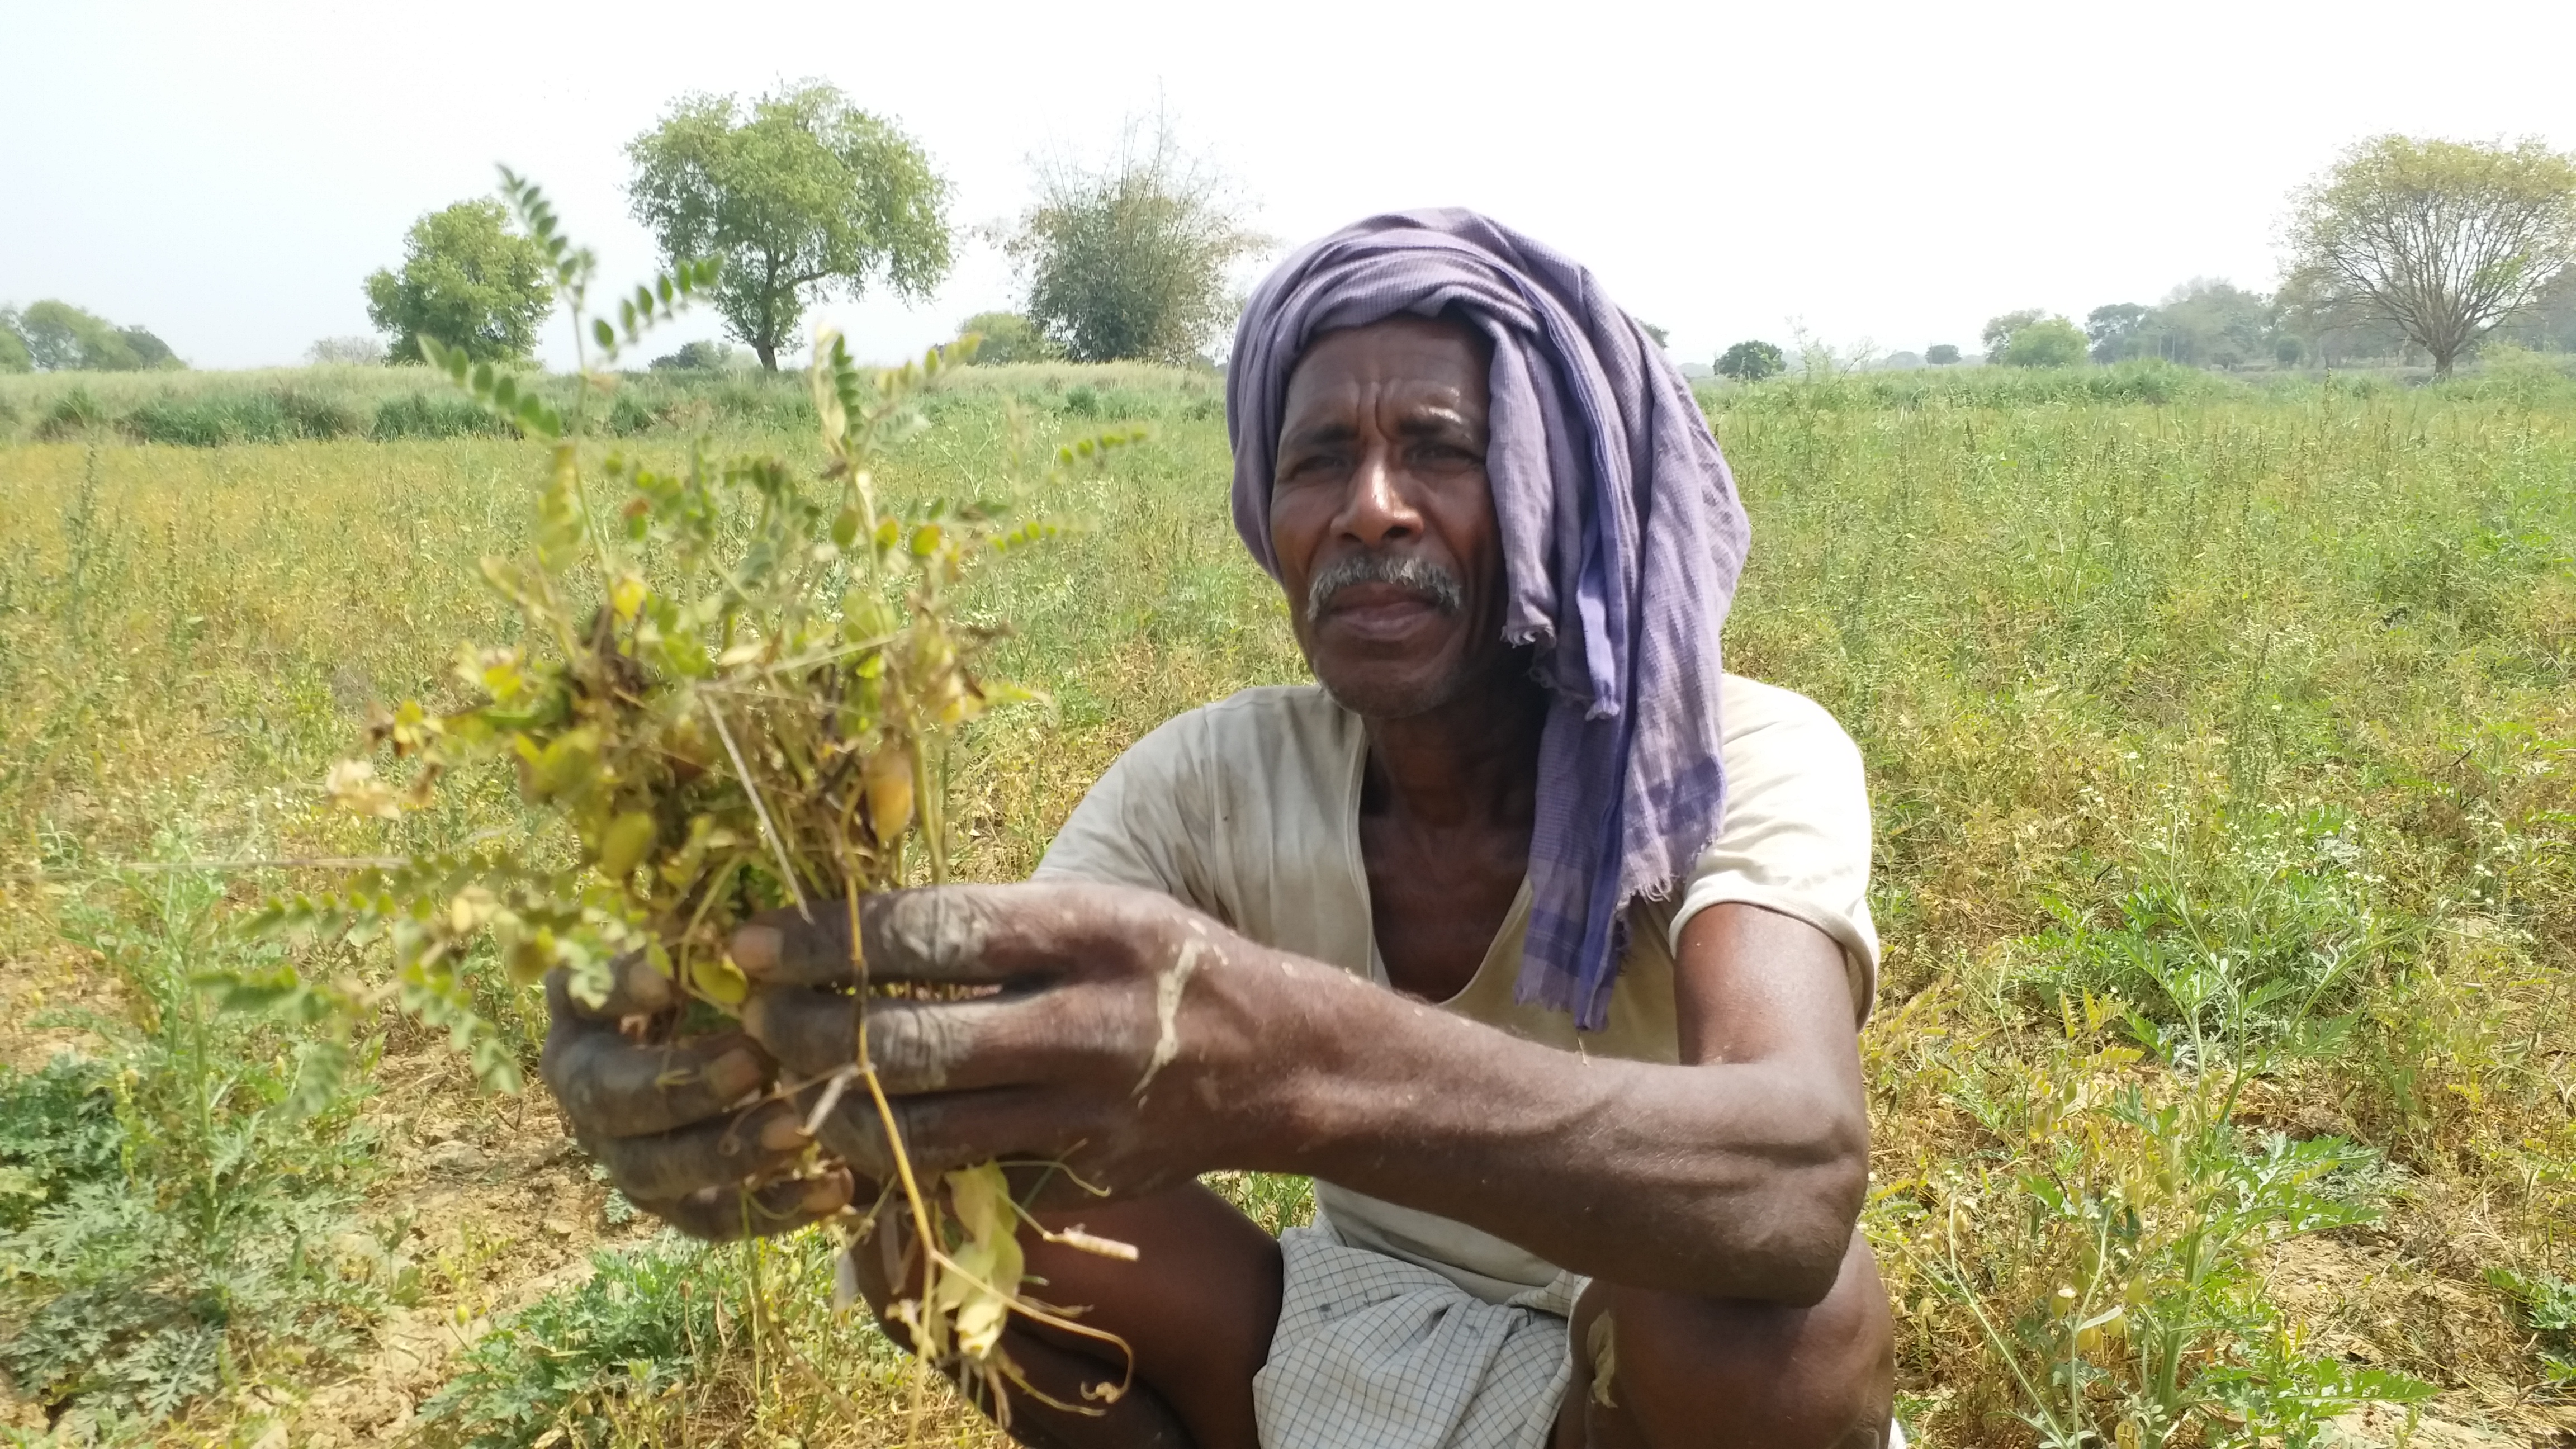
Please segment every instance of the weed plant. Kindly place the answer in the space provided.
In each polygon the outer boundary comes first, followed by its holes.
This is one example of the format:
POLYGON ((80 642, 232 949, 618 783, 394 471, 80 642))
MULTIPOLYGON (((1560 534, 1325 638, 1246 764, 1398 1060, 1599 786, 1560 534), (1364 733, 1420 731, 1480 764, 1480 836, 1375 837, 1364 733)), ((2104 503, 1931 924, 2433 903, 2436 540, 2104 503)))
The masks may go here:
MULTIPOLYGON (((401 1285, 346 1267, 348 1241, 364 1239, 359 1199, 374 1178, 371 1136, 353 1099, 301 1121, 285 1110, 290 1076, 275 1035, 218 1015, 196 990, 195 974, 240 949, 220 931, 221 881, 182 867, 98 872, 61 909, 66 935, 123 986, 123 1014, 55 1009, 36 1023, 80 1026, 104 1049, 96 1056, 59 1055, 37 1071, 0 1071, 0 1363, 13 1390, 73 1440, 138 1438, 228 1389, 287 1384, 350 1358, 401 1285)), ((187 844, 164 837, 162 856, 184 857, 187 844)))

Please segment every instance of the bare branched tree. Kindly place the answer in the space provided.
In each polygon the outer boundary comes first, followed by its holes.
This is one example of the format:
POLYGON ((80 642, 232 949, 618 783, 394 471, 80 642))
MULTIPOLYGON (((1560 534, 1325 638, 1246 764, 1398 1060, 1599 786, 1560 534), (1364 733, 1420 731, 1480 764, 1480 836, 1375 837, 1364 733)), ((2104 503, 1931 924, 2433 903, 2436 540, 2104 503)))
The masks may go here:
POLYGON ((2291 256, 2287 288, 2327 309, 2344 308, 2387 319, 2432 357, 2437 377, 2445 377, 2488 331, 2530 305, 2561 271, 2576 265, 2576 157, 2553 152, 2532 138, 2511 146, 2470 144, 2387 135, 2362 142, 2319 180, 2295 193, 2286 236, 2291 256))
POLYGON ((1268 249, 1268 240, 1246 228, 1243 205, 1221 172, 1181 148, 1165 117, 1128 124, 1116 154, 1096 170, 1062 159, 1038 166, 1038 201, 1006 244, 1028 289, 1025 313, 1067 355, 1079 361, 1139 360, 1184 364, 1202 356, 1236 311, 1227 273, 1236 261, 1268 249))

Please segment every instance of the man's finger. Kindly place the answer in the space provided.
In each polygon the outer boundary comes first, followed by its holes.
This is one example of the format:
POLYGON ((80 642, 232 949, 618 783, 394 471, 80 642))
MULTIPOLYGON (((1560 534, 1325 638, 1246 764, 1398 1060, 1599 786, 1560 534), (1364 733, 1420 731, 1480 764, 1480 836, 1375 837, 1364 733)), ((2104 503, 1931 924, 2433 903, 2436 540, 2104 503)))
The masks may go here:
POLYGON ((663 1045, 635 1045, 606 1024, 559 1022, 546 1041, 541 1073, 579 1129, 598 1137, 652 1136, 723 1115, 769 1080, 772 1064, 753 1039, 736 1031, 663 1045))
POLYGON ((850 1202, 855 1185, 847 1172, 837 1170, 814 1178, 785 1181, 752 1190, 730 1185, 705 1189, 679 1199, 649 1202, 637 1199, 637 1205, 691 1236, 714 1242, 732 1242, 746 1237, 783 1235, 841 1212, 850 1202))
POLYGON ((859 902, 861 960, 854 960, 849 948, 847 910, 817 910, 810 924, 791 911, 768 911, 737 930, 728 946, 734 961, 753 980, 782 984, 849 987, 861 980, 983 984, 1001 982, 1044 970, 1051 958, 1045 943, 1058 933, 1069 898, 1061 887, 1026 884, 1009 886, 943 886, 874 894, 859 902))
MULTIPOLYGON (((927 1001, 879 997, 865 999, 866 1052, 887 1092, 909 1094, 1018 1084, 1040 1080, 1057 1053, 1047 1051, 1049 1010, 1046 1001, 1018 996, 952 1001, 927 1001)), ((804 988, 772 987, 758 989, 744 1006, 743 1026, 775 1057, 799 1075, 822 1076, 858 1062, 860 997, 804 988)))
POLYGON ((678 1000, 673 983, 640 952, 620 957, 610 965, 610 982, 606 998, 596 1006, 585 1002, 570 990, 569 973, 561 967, 548 973, 546 983, 551 1008, 598 1020, 616 1020, 633 1016, 659 1014, 678 1000))
POLYGON ((587 1145, 618 1189, 637 1202, 678 1200, 711 1187, 735 1185, 772 1176, 791 1167, 811 1140, 803 1131, 800 1111, 783 1101, 737 1117, 720 1118, 655 1136, 629 1137, 594 1136, 587 1145))
MULTIPOLYGON (((1047 1107, 1050 1095, 1034 1088, 1008 1087, 894 1098, 889 1103, 916 1178, 997 1158, 1049 1159, 1061 1154, 1084 1136, 1047 1107)), ((849 1092, 820 1125, 819 1137, 826 1151, 862 1175, 881 1180, 895 1176, 894 1159, 887 1146, 883 1122, 871 1098, 862 1091, 849 1092)))
POLYGON ((814 908, 810 922, 792 909, 765 912, 735 929, 727 950, 735 964, 755 982, 825 986, 856 986, 863 974, 851 954, 846 906, 829 901, 814 908))

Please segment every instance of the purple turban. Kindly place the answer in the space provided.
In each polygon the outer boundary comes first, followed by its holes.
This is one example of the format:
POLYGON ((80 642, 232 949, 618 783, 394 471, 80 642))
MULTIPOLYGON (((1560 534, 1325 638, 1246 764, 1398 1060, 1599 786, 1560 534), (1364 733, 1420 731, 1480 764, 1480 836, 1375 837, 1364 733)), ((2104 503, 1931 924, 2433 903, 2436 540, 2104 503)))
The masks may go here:
POLYGON ((1505 554, 1508 641, 1535 646, 1535 668, 1553 696, 1542 739, 1529 877, 1533 901, 1516 998, 1571 1012, 1583 1031, 1605 1026, 1631 900, 1668 894, 1717 834, 1723 815, 1720 635, 1748 543, 1748 527, 1728 469, 1684 378, 1585 270, 1555 251, 1469 210, 1435 209, 1373 216, 1299 250, 1261 282, 1239 324, 1227 378, 1236 526, 1256 559, 1276 577, 1269 509, 1284 394, 1295 363, 1317 335, 1401 315, 1461 315, 1492 340, 1489 473, 1505 554))

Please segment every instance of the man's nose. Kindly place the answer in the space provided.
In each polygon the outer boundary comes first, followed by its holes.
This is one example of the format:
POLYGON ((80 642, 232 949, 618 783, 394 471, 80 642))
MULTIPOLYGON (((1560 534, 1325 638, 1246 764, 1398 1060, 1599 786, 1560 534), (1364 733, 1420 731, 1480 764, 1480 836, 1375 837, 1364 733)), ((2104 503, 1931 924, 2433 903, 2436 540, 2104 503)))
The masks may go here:
POLYGON ((1340 515, 1335 519, 1335 531, 1369 549, 1419 535, 1422 521, 1412 503, 1392 447, 1382 442, 1367 447, 1353 473, 1340 515))

